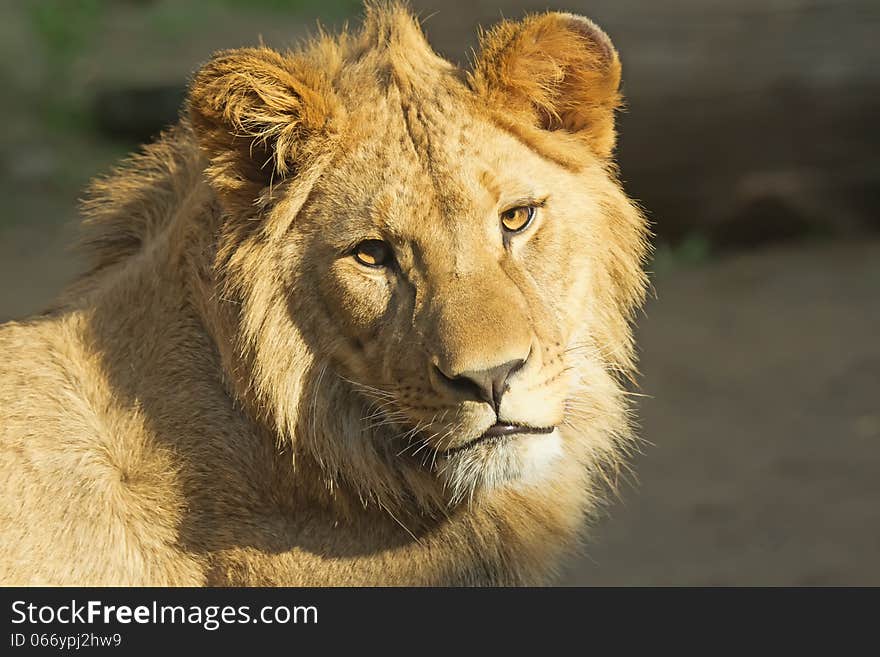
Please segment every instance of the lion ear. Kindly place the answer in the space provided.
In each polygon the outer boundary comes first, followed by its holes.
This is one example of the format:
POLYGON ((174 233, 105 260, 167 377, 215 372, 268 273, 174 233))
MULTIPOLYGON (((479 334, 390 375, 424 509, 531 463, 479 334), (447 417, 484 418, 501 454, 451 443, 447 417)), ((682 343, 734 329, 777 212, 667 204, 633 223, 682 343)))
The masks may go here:
POLYGON ((260 202, 265 190, 281 180, 295 174, 320 152, 333 115, 333 93, 319 72, 311 70, 295 59, 266 48, 248 48, 221 52, 197 72, 190 87, 188 102, 189 117, 201 147, 210 161, 206 171, 209 180, 225 202, 244 209, 260 202))
POLYGON ((548 13, 529 17, 520 22, 503 21, 481 37, 481 49, 470 77, 472 88, 500 112, 518 117, 539 128, 550 131, 564 130, 584 140, 597 155, 603 158, 609 157, 615 145, 614 112, 622 102, 619 90, 621 67, 617 53, 607 35, 590 20, 577 15, 562 13, 548 13))

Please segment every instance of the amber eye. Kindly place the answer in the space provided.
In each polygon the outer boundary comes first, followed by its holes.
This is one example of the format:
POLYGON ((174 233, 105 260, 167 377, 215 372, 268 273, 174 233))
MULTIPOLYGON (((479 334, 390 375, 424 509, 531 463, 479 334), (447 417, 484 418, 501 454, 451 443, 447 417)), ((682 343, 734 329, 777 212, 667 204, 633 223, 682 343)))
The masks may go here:
POLYGON ((508 209, 500 214, 501 222, 505 230, 513 233, 522 231, 530 224, 536 212, 535 206, 519 206, 508 209))
POLYGON ((391 249, 388 244, 380 240, 370 239, 359 243, 355 248, 353 254, 355 258, 360 264, 371 267, 382 267, 390 264, 392 257, 391 249))

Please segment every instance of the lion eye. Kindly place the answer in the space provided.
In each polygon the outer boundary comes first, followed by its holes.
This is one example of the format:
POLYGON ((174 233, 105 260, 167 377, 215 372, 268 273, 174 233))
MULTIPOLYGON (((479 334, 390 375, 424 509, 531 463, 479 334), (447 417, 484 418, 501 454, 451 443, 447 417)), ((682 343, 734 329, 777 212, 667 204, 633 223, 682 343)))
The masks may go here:
POLYGON ((388 244, 380 240, 371 239, 363 241, 356 246, 353 254, 355 258, 360 264, 371 267, 383 267, 390 263, 392 257, 391 250, 388 244))
POLYGON ((517 206, 509 209, 501 213, 501 222, 504 229, 509 232, 513 233, 522 231, 529 226, 535 214, 536 210, 535 206, 517 206))

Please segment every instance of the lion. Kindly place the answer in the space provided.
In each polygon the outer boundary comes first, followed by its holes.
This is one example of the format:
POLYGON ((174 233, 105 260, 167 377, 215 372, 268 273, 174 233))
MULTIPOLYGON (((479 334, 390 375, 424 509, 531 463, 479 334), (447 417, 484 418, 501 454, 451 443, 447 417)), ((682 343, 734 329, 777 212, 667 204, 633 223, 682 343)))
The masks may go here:
POLYGON ((567 13, 546 13, 501 23, 482 35, 480 51, 465 71, 434 53, 412 13, 398 5, 371 5, 360 28, 332 36, 321 33, 292 53, 257 47, 219 52, 193 76, 179 122, 113 173, 93 183, 84 204, 83 243, 90 266, 44 314, 0 327, 0 583, 22 585, 530 585, 550 583, 589 525, 634 443, 626 381, 635 375, 632 317, 644 299, 649 231, 643 214, 619 184, 613 157, 621 65, 610 40, 591 20, 567 13))

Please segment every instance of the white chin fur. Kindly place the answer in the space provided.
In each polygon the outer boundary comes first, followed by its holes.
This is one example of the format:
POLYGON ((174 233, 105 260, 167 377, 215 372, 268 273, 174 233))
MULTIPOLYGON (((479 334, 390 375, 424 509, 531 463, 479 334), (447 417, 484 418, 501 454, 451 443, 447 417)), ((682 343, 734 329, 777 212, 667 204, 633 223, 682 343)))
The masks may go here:
POLYGON ((549 472, 553 463, 562 456, 563 452, 562 440, 558 428, 549 435, 530 435, 524 436, 514 445, 509 446, 520 451, 522 466, 522 470, 519 476, 519 482, 526 485, 533 483, 539 483, 549 472))
POLYGON ((558 429, 549 434, 527 434, 515 436, 496 444, 478 446, 474 449, 461 452, 447 459, 439 468, 439 473, 454 502, 458 502, 508 486, 517 488, 540 485, 552 471, 552 466, 563 454, 562 439, 558 429))

